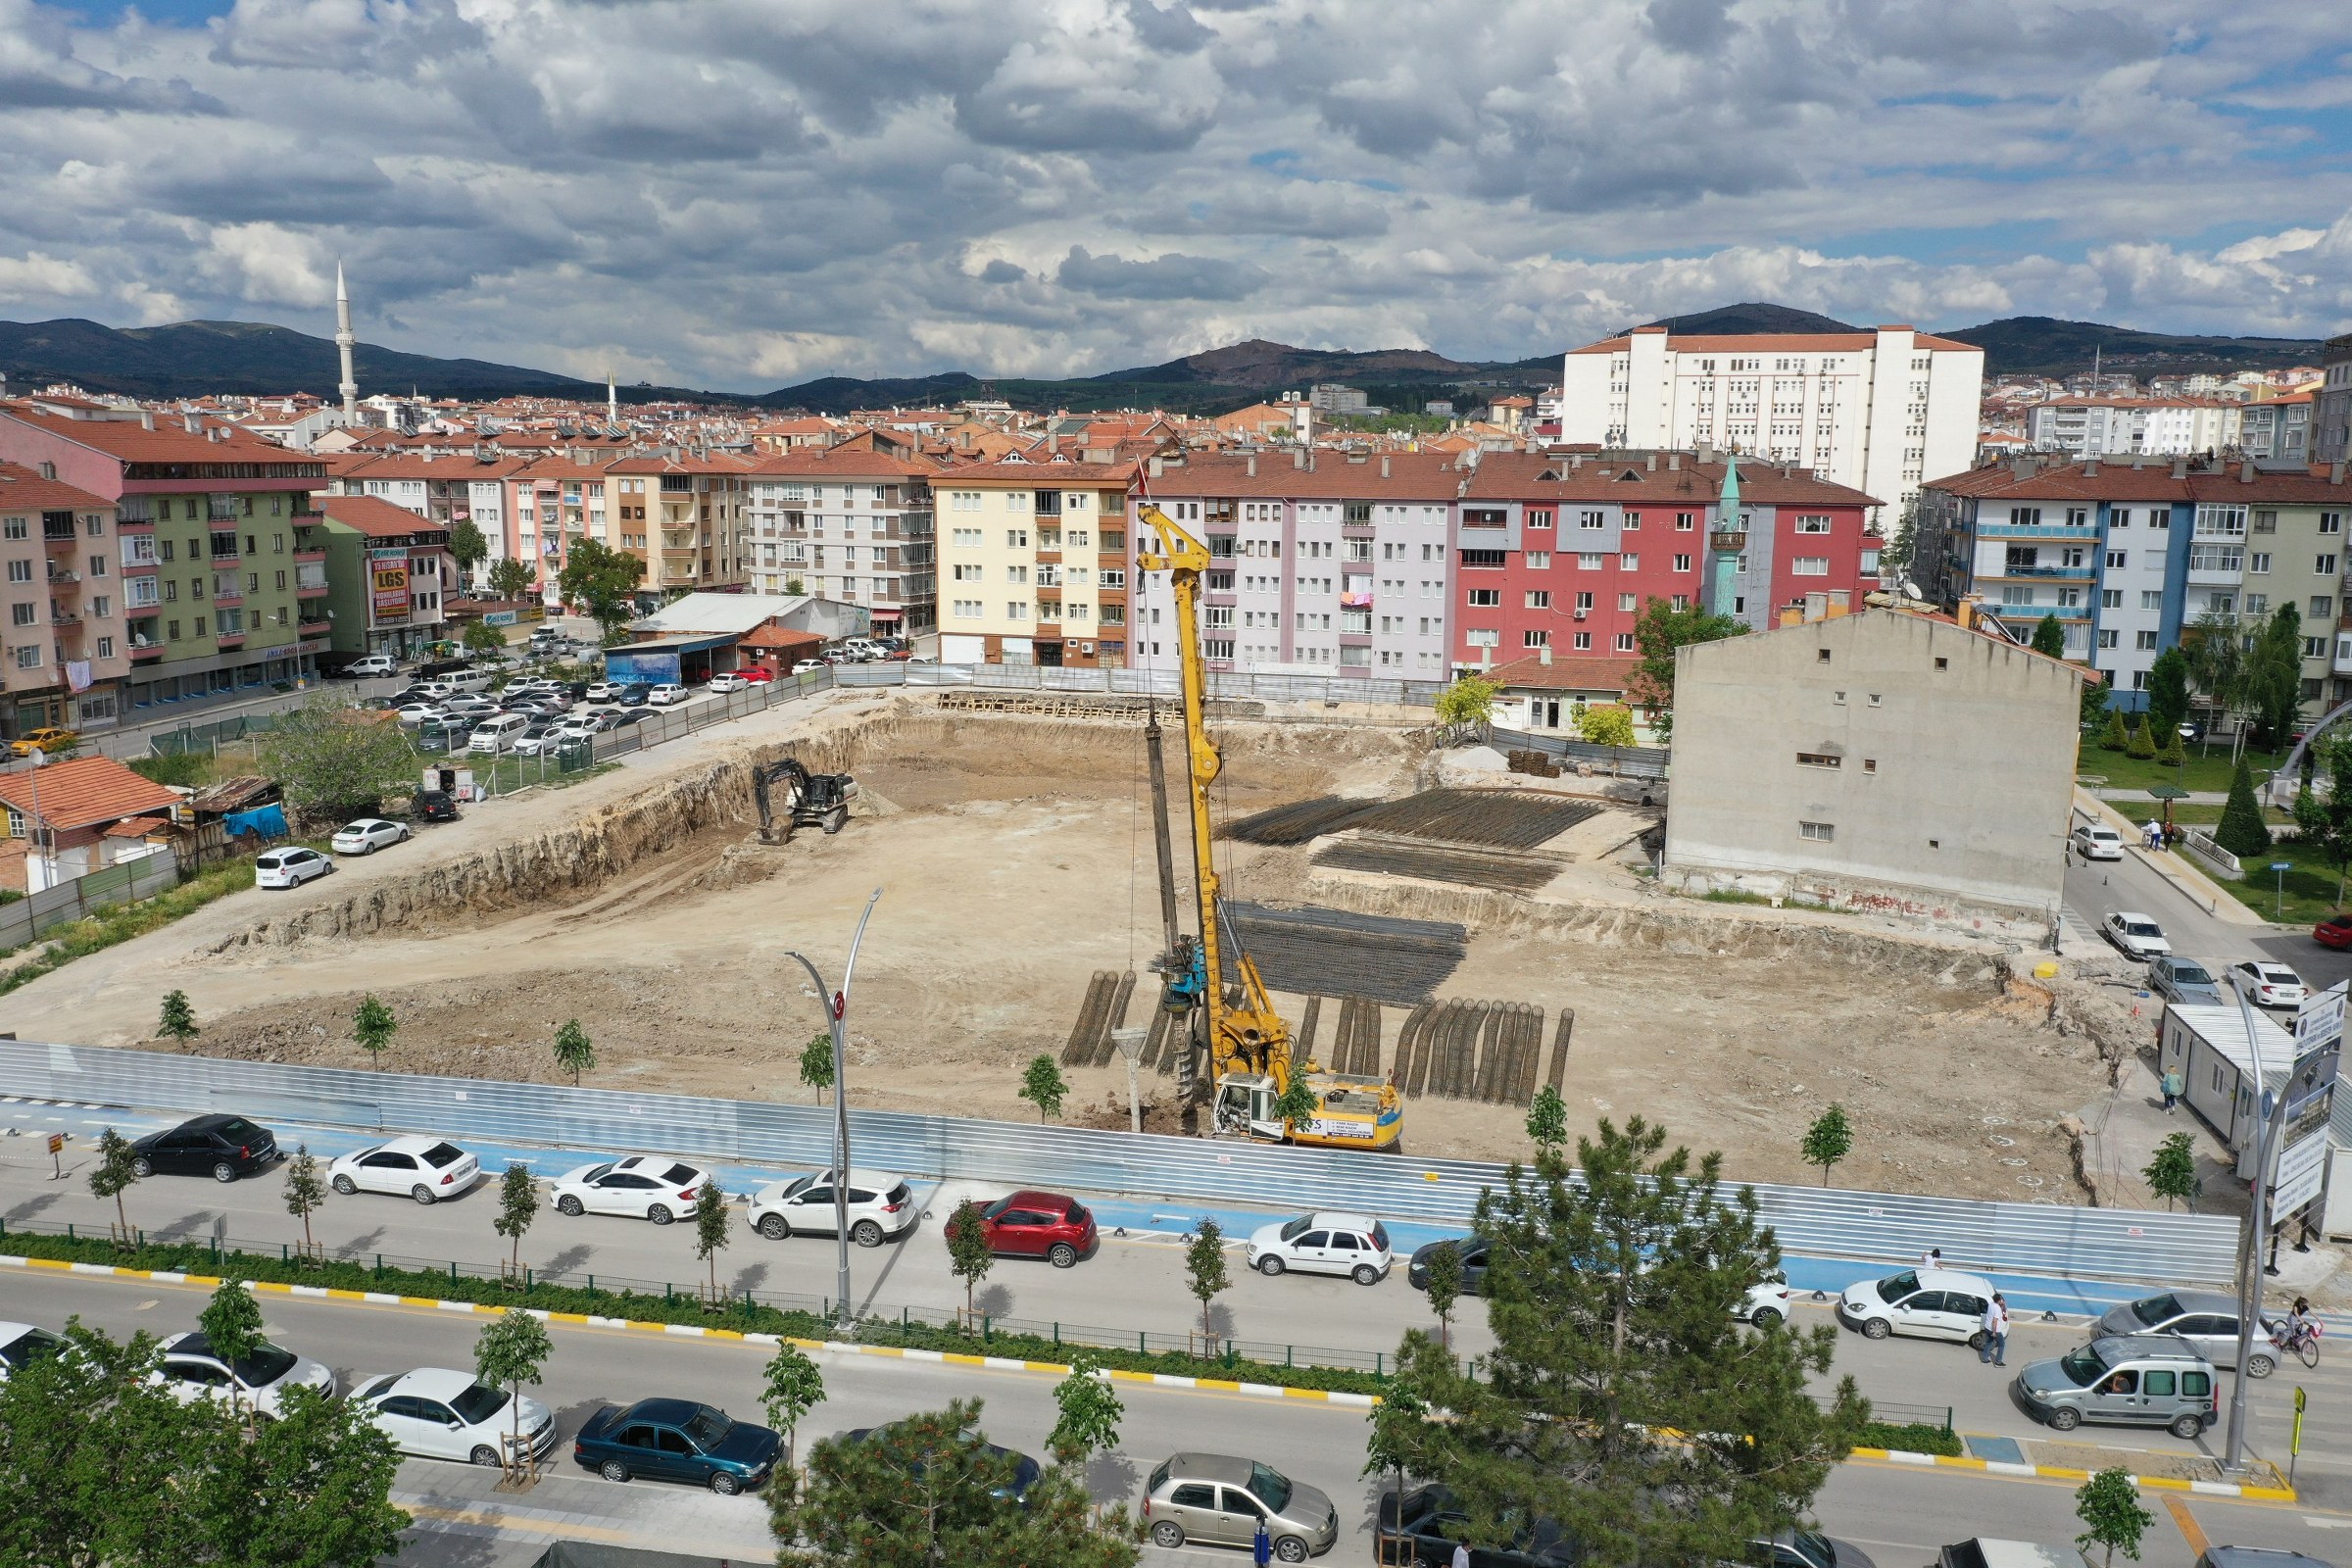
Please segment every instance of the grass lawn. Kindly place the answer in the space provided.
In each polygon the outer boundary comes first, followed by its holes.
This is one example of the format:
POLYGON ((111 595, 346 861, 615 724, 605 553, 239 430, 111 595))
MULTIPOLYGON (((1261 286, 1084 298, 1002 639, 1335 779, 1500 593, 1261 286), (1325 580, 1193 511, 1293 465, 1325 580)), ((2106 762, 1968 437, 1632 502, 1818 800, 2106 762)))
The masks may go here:
MULTIPOLYGON (((2211 826, 2219 823, 2226 808, 2224 804, 2211 804, 2188 802, 2175 802, 2172 814, 2175 821, 2182 824, 2211 826)), ((2292 811, 2276 807, 2264 808, 2264 818, 2273 828, 2293 823, 2292 811)), ((2148 814, 2157 814, 2152 807, 2148 814)), ((2121 805, 2132 804, 2128 802, 2115 803, 2121 805)))
MULTIPOLYGON (((2184 764, 2178 768, 2164 766, 2151 760, 2136 760, 2122 752, 2110 752, 2086 741, 2078 759, 2078 777, 2085 782, 2100 781, 2109 789, 2144 789, 2157 784, 2172 784, 2197 792, 2228 792, 2234 768, 2226 747, 2217 743, 2211 758, 2201 757, 2196 746, 2188 746, 2184 764)), ((2245 754, 2257 786, 2284 760, 2285 755, 2249 751, 2245 754)))
POLYGON ((2289 925, 2309 925, 2338 907, 2339 871, 2303 845, 2291 840, 2278 844, 2270 855, 2247 865, 2247 877, 2239 883, 2214 879, 2266 919, 2281 919, 2289 925), (2294 867, 2283 874, 2283 915, 2278 913, 2279 876, 2266 868, 2274 861, 2289 861, 2294 867))

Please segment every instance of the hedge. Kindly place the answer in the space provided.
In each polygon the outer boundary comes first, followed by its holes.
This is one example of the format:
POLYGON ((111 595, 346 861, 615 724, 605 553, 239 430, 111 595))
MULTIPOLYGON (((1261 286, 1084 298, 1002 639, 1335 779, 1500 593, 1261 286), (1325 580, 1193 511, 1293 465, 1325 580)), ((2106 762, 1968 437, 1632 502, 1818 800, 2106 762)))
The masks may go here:
POLYGON ((1922 1424, 1894 1424, 1871 1422, 1864 1424, 1855 1440, 1856 1446, 1958 1457, 1964 1455, 1964 1446, 1959 1437, 1948 1429, 1922 1424))

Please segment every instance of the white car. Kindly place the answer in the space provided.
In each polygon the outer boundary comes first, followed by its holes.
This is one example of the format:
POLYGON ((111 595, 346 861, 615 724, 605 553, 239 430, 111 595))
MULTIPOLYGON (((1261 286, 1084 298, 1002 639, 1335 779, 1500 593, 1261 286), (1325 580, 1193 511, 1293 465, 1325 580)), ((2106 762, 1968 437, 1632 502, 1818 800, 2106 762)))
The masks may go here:
POLYGON ((56 1354, 67 1344, 61 1336, 36 1326, 19 1322, 0 1322, 0 1382, 4 1382, 12 1371, 35 1359, 43 1359, 56 1354))
POLYGON ((616 699, 625 688, 623 683, 608 681, 598 681, 588 685, 584 694, 586 699, 593 702, 607 702, 616 699))
POLYGON ((2099 823, 2085 822, 2077 825, 2072 834, 2073 848, 2086 860, 2121 860, 2124 857, 2124 839, 2114 828, 2099 823))
POLYGON ((397 662, 391 655, 366 656, 344 667, 344 673, 353 678, 374 678, 387 677, 397 673, 397 662))
POLYGON ((233 1387, 240 1400, 266 1416, 276 1417, 286 1389, 308 1386, 331 1396, 335 1391, 335 1378, 329 1367, 263 1341, 249 1357, 233 1367, 214 1352, 201 1330, 167 1337, 161 1344, 162 1365, 153 1378, 185 1404, 201 1398, 229 1399, 233 1387))
POLYGON ((255 861, 256 886, 265 889, 293 889, 310 880, 329 874, 336 868, 329 858, 309 848, 291 847, 263 853, 255 861))
POLYGON ((1790 1314, 1791 1293, 1783 1275, 1773 1273, 1747 1292, 1738 1315, 1743 1321, 1762 1329, 1788 1320, 1790 1314))
POLYGON ((700 1190, 716 1178, 705 1168, 665 1156, 640 1155, 613 1161, 578 1167, 555 1179, 552 1188, 557 1211, 572 1217, 585 1213, 612 1214, 645 1218, 657 1225, 665 1225, 692 1211, 700 1190))
POLYGON ((1358 1285, 1373 1286, 1388 1274, 1394 1261, 1388 1234, 1380 1221, 1360 1214, 1320 1212, 1263 1226, 1250 1236, 1245 1252, 1249 1266, 1270 1277, 1290 1272, 1336 1274, 1352 1278, 1358 1285))
POLYGON ((477 1157, 445 1141, 426 1136, 404 1136, 340 1156, 329 1164, 330 1183, 336 1192, 347 1197, 361 1191, 406 1196, 424 1205, 465 1194, 473 1186, 480 1169, 477 1157))
POLYGON ((664 707, 685 703, 691 694, 684 685, 673 683, 664 683, 653 686, 647 697, 648 705, 658 707, 664 707))
POLYGON ((2246 960, 2231 966, 2230 973, 2232 980, 2250 993, 2257 1005, 2268 1007, 2300 1007, 2307 998, 2308 988, 2298 973, 2288 966, 2260 960, 2246 960))
POLYGON ((2161 928, 2153 918, 2143 913, 2129 911, 2111 911, 2103 918, 2102 929, 2109 940, 2130 956, 2142 960, 2171 954, 2172 950, 2161 928))
MULTIPOLYGON (((814 1174, 777 1181, 758 1189, 753 1195, 748 1217, 756 1230, 769 1239, 780 1240, 795 1235, 835 1235, 837 1220, 835 1185, 831 1169, 814 1174)), ((911 1229, 918 1217, 908 1184, 900 1176, 853 1167, 846 1210, 851 1238, 862 1247, 875 1247, 911 1229)))
POLYGON ((543 1456, 557 1442, 552 1412, 541 1402, 522 1395, 515 1409, 510 1411, 508 1392, 476 1382, 470 1373, 437 1368, 420 1368, 405 1373, 365 1379, 351 1397, 404 1453, 487 1466, 500 1465, 503 1446, 518 1427, 532 1456, 543 1456))
POLYGON ((395 710, 398 724, 404 728, 415 728, 429 719, 438 719, 445 716, 445 710, 440 699, 411 702, 395 710))
POLYGON ((1858 1329, 1868 1339, 1884 1339, 1892 1334, 1956 1341, 1976 1346, 1983 1340, 1982 1320, 1995 1289, 1983 1277, 1947 1270, 1907 1268, 1888 1276, 1848 1286, 1835 1308, 1840 1321, 1858 1329))
POLYGON ((378 818, 361 818, 348 823, 333 835, 329 845, 335 853, 349 855, 369 855, 382 848, 409 840, 413 834, 405 824, 378 818))
POLYGON ((747 689, 752 683, 740 674, 724 672, 712 676, 708 683, 707 689, 713 694, 726 694, 738 690, 747 689))

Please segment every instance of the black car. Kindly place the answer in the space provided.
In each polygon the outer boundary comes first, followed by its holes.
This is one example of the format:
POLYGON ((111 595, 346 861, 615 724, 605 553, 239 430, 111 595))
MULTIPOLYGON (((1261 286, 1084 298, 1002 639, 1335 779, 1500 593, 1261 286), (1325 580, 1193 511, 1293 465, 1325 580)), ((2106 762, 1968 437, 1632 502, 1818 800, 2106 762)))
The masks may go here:
POLYGON ((441 790, 419 790, 414 798, 416 818, 428 822, 452 822, 460 820, 461 816, 456 800, 450 792, 441 790))
POLYGON ((622 708, 642 708, 648 705, 652 687, 644 684, 631 684, 621 688, 614 701, 622 708))
MULTIPOLYGON (((991 1492, 999 1500, 1020 1502, 1042 1477, 1042 1468, 1033 1457, 987 1442, 974 1433, 964 1433, 964 1441, 976 1446, 997 1463, 1010 1467, 1006 1484, 991 1492)), ((858 1444, 890 1432, 897 1423, 880 1427, 853 1430, 843 1434, 840 1441, 849 1444, 858 1444)))
MULTIPOLYGON (((1382 1563, 1412 1563, 1421 1568, 1451 1568, 1454 1551, 1468 1526, 1467 1515, 1447 1487, 1432 1485, 1411 1490, 1400 1498, 1393 1489, 1380 1496, 1376 1525, 1375 1557, 1382 1563)), ((1585 1554, 1550 1521, 1538 1521, 1532 1530, 1521 1530, 1519 1539, 1507 1547, 1469 1546, 1470 1568, 1575 1568, 1585 1554)))
POLYGON ((239 1115, 216 1113, 196 1117, 171 1129, 147 1135, 131 1143, 134 1172, 142 1178, 152 1174, 207 1174, 222 1184, 258 1172, 279 1159, 279 1152, 271 1132, 239 1115))
POLYGON ((1457 1249, 1461 1259, 1461 1295, 1473 1297, 1482 1296, 1492 1246, 1485 1238, 1474 1237, 1434 1242, 1415 1250, 1408 1260, 1407 1279, 1413 1289, 1425 1291, 1428 1287, 1429 1261, 1433 1253, 1442 1249, 1457 1249))
POLYGON ((641 1400, 626 1408, 607 1405, 592 1413, 575 1438, 574 1462, 598 1471, 608 1480, 622 1483, 637 1477, 688 1481, 727 1496, 765 1485, 781 1450, 781 1439, 773 1431, 730 1418, 721 1410, 690 1400, 658 1397, 641 1400))
POLYGON ((664 715, 661 710, 646 708, 632 710, 618 716, 614 727, 618 728, 660 719, 664 715))

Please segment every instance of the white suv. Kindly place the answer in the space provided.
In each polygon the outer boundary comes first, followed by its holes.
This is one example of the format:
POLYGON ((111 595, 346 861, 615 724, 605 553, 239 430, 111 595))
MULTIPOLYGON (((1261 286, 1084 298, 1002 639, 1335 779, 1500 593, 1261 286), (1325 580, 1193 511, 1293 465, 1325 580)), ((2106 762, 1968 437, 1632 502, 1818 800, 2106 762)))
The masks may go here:
POLYGON ((1248 1265, 1272 1278, 1290 1271, 1347 1276, 1365 1286, 1375 1285, 1388 1274, 1394 1261, 1388 1234, 1380 1221, 1361 1214, 1319 1212, 1261 1227, 1250 1236, 1246 1250, 1248 1265))
MULTIPOLYGON (((838 1218, 833 1173, 830 1169, 813 1174, 770 1183, 754 1192, 748 1215, 755 1229, 769 1239, 780 1240, 795 1235, 834 1235, 838 1218)), ((897 1175, 853 1167, 848 1194, 847 1215, 851 1239, 864 1247, 876 1247, 912 1229, 918 1217, 908 1183, 897 1175)))

